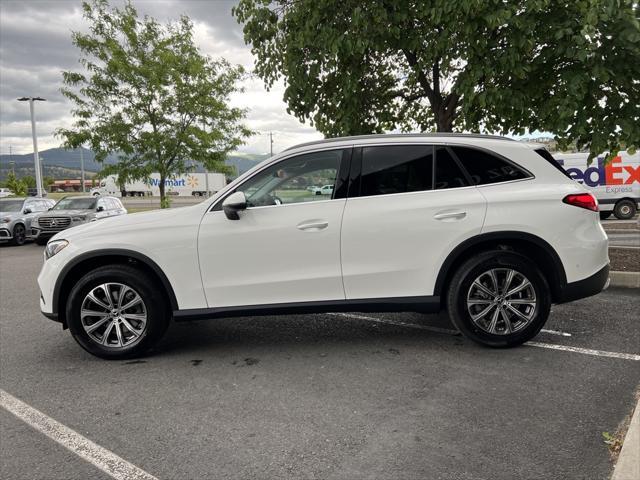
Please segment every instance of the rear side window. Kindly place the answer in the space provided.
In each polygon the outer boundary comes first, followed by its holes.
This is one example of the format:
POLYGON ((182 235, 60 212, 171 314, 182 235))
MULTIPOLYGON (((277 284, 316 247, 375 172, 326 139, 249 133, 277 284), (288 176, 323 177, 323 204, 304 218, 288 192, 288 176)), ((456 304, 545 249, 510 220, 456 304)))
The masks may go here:
POLYGON ((370 196, 429 190, 433 189, 433 147, 429 145, 407 145, 405 146, 376 146, 363 148, 363 154, 360 196, 370 196))
POLYGON ((462 170, 451 154, 447 147, 437 147, 436 152, 435 185, 435 189, 445 189, 469 186, 469 184, 462 170))
POLYGON ((453 151, 463 166, 471 177, 475 185, 482 185, 522 179, 529 178, 530 175, 515 165, 488 152, 472 148, 464 147, 451 147, 453 151))
POLYGON ((546 160, 555 168, 564 174, 568 178, 572 179, 571 175, 567 173, 558 161, 544 148, 540 148, 535 150, 536 153, 546 160))

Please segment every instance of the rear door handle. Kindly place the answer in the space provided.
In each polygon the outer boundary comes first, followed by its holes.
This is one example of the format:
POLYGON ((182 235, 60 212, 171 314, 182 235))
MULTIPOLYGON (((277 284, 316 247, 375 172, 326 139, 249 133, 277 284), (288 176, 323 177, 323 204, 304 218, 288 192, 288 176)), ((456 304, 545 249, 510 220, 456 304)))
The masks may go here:
POLYGON ((309 231, 319 231, 324 229, 328 227, 328 222, 324 221, 315 221, 311 222, 304 222, 297 225, 298 230, 309 231))
POLYGON ((440 220, 453 219, 461 219, 465 217, 467 212, 463 211, 456 211, 452 212, 450 211, 448 212, 442 212, 434 215, 434 219, 440 220))

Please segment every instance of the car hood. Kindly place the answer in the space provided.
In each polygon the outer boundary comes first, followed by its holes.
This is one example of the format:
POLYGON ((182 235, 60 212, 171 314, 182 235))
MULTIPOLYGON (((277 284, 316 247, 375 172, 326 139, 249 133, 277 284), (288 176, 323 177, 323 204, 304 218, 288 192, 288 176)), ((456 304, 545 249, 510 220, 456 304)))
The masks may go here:
POLYGON ((170 209, 158 210, 116 216, 99 220, 94 222, 86 223, 58 233, 52 239, 64 239, 71 240, 79 238, 117 236, 123 232, 144 229, 150 227, 166 226, 168 230, 175 221, 190 213, 195 213, 194 210, 202 210, 198 204, 194 206, 170 209))
POLYGON ((59 209, 61 210, 56 210, 48 211, 38 216, 41 217, 47 217, 66 216, 81 215, 85 215, 96 212, 92 209, 81 209, 65 210, 59 209))
POLYGON ((19 218, 23 216, 21 212, 1 212, 0 210, 0 218, 10 217, 9 218, 13 219, 11 220, 19 218))

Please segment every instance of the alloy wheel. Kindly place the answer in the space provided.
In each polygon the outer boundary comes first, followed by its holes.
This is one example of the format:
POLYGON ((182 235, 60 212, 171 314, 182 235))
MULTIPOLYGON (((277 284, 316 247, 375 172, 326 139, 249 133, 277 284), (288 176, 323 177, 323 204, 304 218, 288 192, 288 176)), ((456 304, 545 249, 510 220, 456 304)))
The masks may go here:
POLYGON ((533 320, 537 309, 536 293, 532 283, 521 273, 513 269, 505 268, 496 268, 487 271, 478 276, 470 286, 466 300, 467 310, 474 324, 485 332, 496 335, 506 335, 514 333, 523 329, 533 320))
POLYGON ((105 347, 116 348, 128 347, 138 342, 142 337, 147 325, 147 309, 140 295, 133 288, 121 283, 104 283, 92 289, 85 297, 82 303, 80 316, 82 326, 89 337, 95 342, 105 347))

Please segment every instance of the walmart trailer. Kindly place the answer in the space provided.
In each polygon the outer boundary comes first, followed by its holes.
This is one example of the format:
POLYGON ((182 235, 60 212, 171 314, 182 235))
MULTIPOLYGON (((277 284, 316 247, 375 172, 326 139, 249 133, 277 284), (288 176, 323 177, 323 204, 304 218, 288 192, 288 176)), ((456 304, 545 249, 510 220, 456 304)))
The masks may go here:
MULTIPOLYGON (((226 186, 226 178, 224 174, 218 173, 190 173, 183 175, 179 175, 165 180, 165 191, 167 195, 184 197, 189 196, 206 196, 208 190, 210 196, 226 186)), ((124 197, 159 196, 160 175, 154 172, 147 179, 126 183, 122 185, 118 184, 117 175, 110 175, 102 179, 99 186, 90 190, 91 194, 95 196, 108 195, 124 197)))

